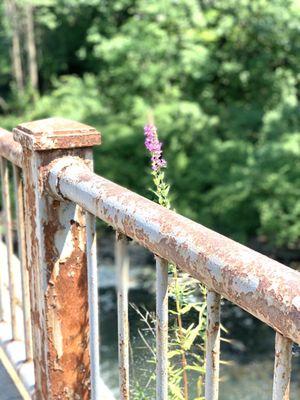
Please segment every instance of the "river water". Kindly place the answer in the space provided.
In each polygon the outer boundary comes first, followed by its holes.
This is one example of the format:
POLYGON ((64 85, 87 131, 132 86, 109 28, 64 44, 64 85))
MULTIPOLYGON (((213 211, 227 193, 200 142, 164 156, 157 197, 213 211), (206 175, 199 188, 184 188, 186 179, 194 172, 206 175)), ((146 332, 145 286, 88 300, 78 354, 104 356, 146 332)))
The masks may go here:
MULTIPOLYGON (((226 363, 221 365, 220 400, 270 400, 272 396, 273 360, 274 354, 274 332, 267 326, 234 305, 224 301, 222 305, 222 323, 228 331, 226 338, 231 340, 231 344, 222 342, 222 352, 221 359, 226 363)), ((155 399, 154 390, 155 384, 154 380, 149 380, 155 368, 150 351, 145 344, 144 340, 146 340, 150 348, 155 346, 154 338, 136 310, 137 306, 142 312, 146 310, 150 313, 155 311, 155 293, 154 289, 155 277, 154 263, 151 256, 143 254, 138 256, 134 250, 132 257, 134 262, 130 272, 130 285, 129 300, 132 305, 129 308, 131 361, 130 372, 131 381, 134 387, 141 386, 145 394, 145 398, 141 395, 140 399, 155 399), (143 265, 135 263, 142 260, 143 265), (139 332, 143 333, 143 340, 139 332)), ((117 303, 115 287, 116 277, 115 268, 111 262, 110 257, 106 258, 104 249, 99 265, 103 265, 99 270, 100 290, 101 371, 104 380, 118 399, 118 360, 117 337, 117 303)), ((293 356, 293 370, 291 390, 291 400, 300 400, 300 357, 293 356)), ((190 373, 190 400, 196 399, 197 378, 190 373)))

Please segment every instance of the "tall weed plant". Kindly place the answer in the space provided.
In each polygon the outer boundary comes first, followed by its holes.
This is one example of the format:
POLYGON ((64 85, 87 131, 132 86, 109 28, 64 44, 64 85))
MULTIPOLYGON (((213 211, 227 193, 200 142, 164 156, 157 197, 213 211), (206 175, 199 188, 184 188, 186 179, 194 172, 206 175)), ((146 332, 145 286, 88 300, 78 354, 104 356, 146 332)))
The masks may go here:
MULTIPOLYGON (((167 397, 171 400, 199 400, 204 399, 203 388, 205 369, 204 355, 206 320, 206 291, 205 287, 185 273, 181 272, 174 263, 169 263, 169 341, 168 358, 169 362, 168 371, 169 393, 167 397), (189 316, 197 314, 196 322, 190 322, 189 316), (196 381, 196 391, 190 387, 195 386, 196 381)), ((159 140, 156 125, 150 123, 144 127, 145 145, 151 156, 151 173, 153 185, 152 192, 157 202, 164 207, 171 210, 170 185, 167 181, 165 174, 167 163, 163 157, 162 144, 159 140)), ((134 399, 139 400, 149 398, 146 393, 156 380, 154 370, 145 387, 135 382, 132 392, 134 399)), ((155 317, 145 310, 141 311, 134 306, 146 325, 148 331, 155 336, 155 317)), ((151 355, 149 362, 155 364, 156 358, 155 352, 145 334, 140 332, 141 337, 151 355)))

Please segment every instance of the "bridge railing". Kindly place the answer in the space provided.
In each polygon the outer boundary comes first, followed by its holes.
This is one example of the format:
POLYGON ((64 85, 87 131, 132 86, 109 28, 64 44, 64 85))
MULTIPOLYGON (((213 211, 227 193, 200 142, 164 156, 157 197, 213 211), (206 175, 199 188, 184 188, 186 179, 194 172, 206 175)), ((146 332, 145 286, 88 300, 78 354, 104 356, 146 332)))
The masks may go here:
POLYGON ((29 277, 26 256, 26 249, 24 219, 24 191, 22 174, 23 154, 21 144, 14 142, 12 133, 0 128, 0 155, 2 202, 2 220, 0 244, 1 250, 0 271, 0 344, 5 356, 9 358, 20 376, 29 394, 34 394, 34 373, 31 332, 30 299, 29 277), (16 228, 13 224, 13 209, 15 214, 16 228), (17 240, 14 238, 15 228, 17 232, 17 240), (17 250, 13 245, 17 241, 17 250), (5 242, 1 239, 4 235, 5 242))
POLYGON ((28 316, 28 289, 30 293, 33 354, 31 350, 28 317, 24 318, 26 350, 27 359, 33 358, 35 369, 35 395, 38 399, 71 398, 105 399, 99 371, 97 270, 95 232, 95 216, 116 229, 116 244, 118 287, 118 307, 120 399, 129 399, 128 274, 129 264, 127 238, 131 238, 156 256, 156 351, 157 365, 156 370, 157 400, 166 400, 168 396, 167 358, 168 342, 168 263, 172 262, 208 288, 207 305, 207 322, 205 396, 207 400, 218 400, 219 384, 220 329, 221 296, 245 310, 273 328, 276 333, 273 390, 273 400, 285 400, 289 398, 292 342, 300 343, 300 273, 146 199, 104 178, 93 173, 92 146, 100 143, 100 134, 91 127, 62 119, 53 118, 19 125, 14 131, 14 140, 11 133, 0 131, 0 154, 2 158, 2 185, 9 278, 12 340, 16 341, 18 337, 14 332, 14 268, 10 260, 12 251, 11 220, 8 201, 9 195, 7 159, 17 166, 15 197, 18 203, 19 251, 23 263, 23 314, 28 316), (24 193, 24 204, 18 201, 24 193))

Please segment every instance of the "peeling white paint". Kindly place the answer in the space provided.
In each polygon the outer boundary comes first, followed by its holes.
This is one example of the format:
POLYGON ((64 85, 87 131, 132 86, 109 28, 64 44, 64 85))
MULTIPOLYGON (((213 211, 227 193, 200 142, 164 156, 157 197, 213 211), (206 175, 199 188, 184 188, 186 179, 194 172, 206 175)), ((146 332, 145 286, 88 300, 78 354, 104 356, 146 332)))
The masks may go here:
POLYGON ((297 296, 293 298, 292 303, 300 312, 300 296, 297 296))
POLYGON ((257 289, 261 280, 257 277, 255 276, 239 276, 234 279, 233 284, 234 290, 236 290, 241 296, 241 294, 245 294, 254 293, 257 289))
POLYGON ((52 327, 53 337, 53 345, 55 349, 57 356, 58 361, 62 356, 63 354, 63 339, 61 327, 61 323, 55 309, 50 309, 48 313, 49 321, 49 326, 52 327))
POLYGON ((207 269, 212 279, 214 279, 219 283, 221 283, 222 279, 222 266, 221 261, 217 258, 213 256, 208 260, 208 261, 206 264, 207 269))
POLYGON ((53 274, 55 279, 59 276, 60 268, 60 263, 61 262, 57 261, 54 266, 53 270, 53 274))

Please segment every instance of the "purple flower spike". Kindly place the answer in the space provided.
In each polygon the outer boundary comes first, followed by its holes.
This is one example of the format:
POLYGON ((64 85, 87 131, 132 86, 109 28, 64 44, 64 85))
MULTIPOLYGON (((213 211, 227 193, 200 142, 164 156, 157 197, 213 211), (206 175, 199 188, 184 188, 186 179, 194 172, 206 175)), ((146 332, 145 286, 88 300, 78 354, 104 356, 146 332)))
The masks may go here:
POLYGON ((167 164, 166 160, 162 158, 162 144, 158 139, 157 129, 154 124, 149 124, 144 127, 145 141, 145 146, 150 153, 151 155, 151 164, 152 170, 156 171, 167 166, 167 164))

